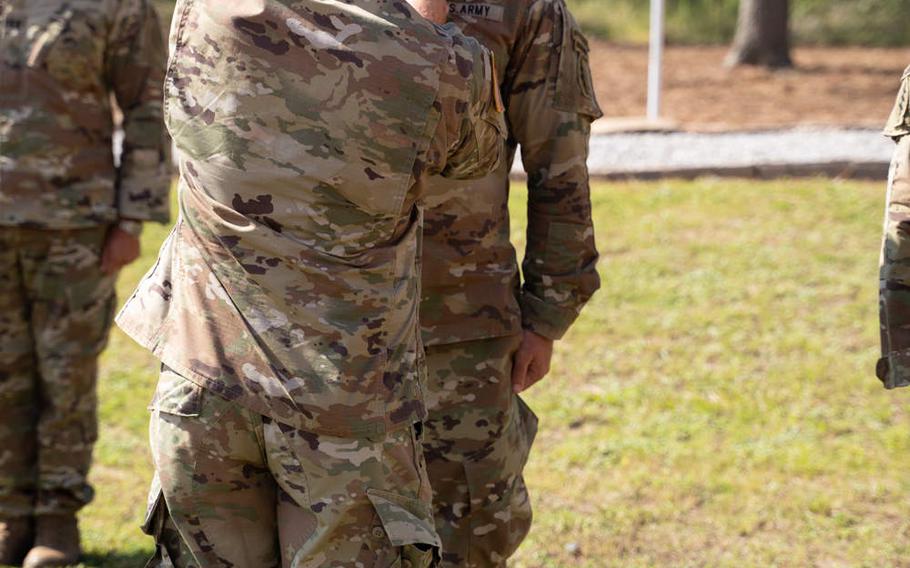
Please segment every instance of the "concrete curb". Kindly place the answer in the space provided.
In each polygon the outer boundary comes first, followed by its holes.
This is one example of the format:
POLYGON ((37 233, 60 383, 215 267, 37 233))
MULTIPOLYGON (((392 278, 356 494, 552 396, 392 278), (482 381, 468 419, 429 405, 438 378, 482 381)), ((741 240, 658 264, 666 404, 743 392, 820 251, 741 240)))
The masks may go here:
MULTIPOLYGON (((878 181, 887 181, 890 164, 886 162, 832 162, 813 164, 774 164, 743 167, 711 167, 609 172, 591 172, 590 179, 602 181, 650 181, 664 179, 684 179, 688 180, 704 177, 744 178, 764 180, 791 178, 825 177, 835 179, 844 179, 878 181)), ((522 181, 527 179, 526 173, 519 171, 513 171, 511 179, 522 181)))
POLYGON ((833 162, 829 163, 805 164, 773 164, 742 167, 715 167, 617 172, 595 172, 591 174, 592 179, 612 180, 651 180, 671 178, 690 179, 701 177, 734 177, 769 180, 783 178, 818 177, 881 181, 887 179, 889 166, 888 162, 833 162))
MULTIPOLYGON (((816 177, 874 180, 886 180, 894 144, 877 130, 846 128, 825 128, 817 129, 796 128, 780 131, 752 131, 717 133, 671 132, 655 131, 635 133, 600 134, 592 136, 588 168, 592 178, 604 180, 650 180, 668 178, 688 179, 707 176, 761 179, 816 177)), ((512 172, 522 178, 522 167, 519 159, 512 172)))

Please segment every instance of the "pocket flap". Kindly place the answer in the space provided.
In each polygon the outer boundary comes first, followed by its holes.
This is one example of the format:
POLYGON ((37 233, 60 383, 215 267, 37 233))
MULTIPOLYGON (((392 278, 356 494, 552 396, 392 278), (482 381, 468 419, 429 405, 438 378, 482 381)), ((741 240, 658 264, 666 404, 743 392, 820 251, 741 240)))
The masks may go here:
POLYGON ((441 542, 435 530, 432 514, 427 506, 417 500, 404 497, 391 492, 374 489, 367 489, 367 495, 376 510, 385 531, 391 543, 397 547, 418 544, 427 544, 437 548, 441 547, 441 542))
POLYGON ((177 416, 195 417, 200 415, 202 404, 203 388, 179 375, 167 367, 163 367, 159 379, 153 399, 147 409, 177 416))

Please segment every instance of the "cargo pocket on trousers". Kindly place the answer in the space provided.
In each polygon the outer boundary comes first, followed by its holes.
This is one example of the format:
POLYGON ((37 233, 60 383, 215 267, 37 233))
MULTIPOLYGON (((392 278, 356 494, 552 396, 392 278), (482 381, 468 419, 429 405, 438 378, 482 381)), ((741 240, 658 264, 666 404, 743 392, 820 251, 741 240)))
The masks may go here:
POLYGON ((537 432, 538 420, 536 416, 521 398, 516 396, 510 411, 512 415, 506 433, 497 441, 493 451, 481 462, 464 462, 470 498, 471 540, 469 547, 471 564, 482 565, 507 558, 513 554, 529 532, 532 520, 532 510, 528 491, 523 478, 523 471, 526 464, 537 432), (480 558, 473 557, 479 554, 484 557, 480 558))
POLYGON ((388 568, 427 568, 437 566, 440 559, 441 540, 435 530, 432 514, 428 507, 418 500, 407 498, 391 492, 373 489, 367 489, 367 495, 376 511, 378 524, 372 528, 372 533, 375 538, 387 538, 393 547, 398 548, 398 554, 388 568))
POLYGON ((162 365, 158 383, 152 400, 148 407, 148 410, 181 417, 196 417, 200 416, 202 408, 203 387, 188 380, 166 366, 162 365))

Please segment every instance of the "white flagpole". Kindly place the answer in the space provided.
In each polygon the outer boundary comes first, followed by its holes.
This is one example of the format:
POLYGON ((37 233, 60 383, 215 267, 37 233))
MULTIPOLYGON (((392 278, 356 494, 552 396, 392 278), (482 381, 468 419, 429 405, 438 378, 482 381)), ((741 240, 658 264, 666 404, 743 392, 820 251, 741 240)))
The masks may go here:
POLYGON ((648 88, 647 117, 650 122, 659 120, 661 112, 662 72, 662 63, 665 40, 665 0, 651 0, 650 44, 649 57, 648 88))

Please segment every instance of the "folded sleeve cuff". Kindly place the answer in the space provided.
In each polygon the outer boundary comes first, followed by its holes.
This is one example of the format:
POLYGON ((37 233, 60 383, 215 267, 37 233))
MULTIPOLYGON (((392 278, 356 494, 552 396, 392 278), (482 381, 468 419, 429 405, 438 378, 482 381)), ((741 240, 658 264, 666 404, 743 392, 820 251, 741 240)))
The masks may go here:
POLYGON ((555 341, 562 338, 578 316, 577 311, 556 306, 549 304, 524 290, 519 298, 522 315, 523 328, 555 341))

